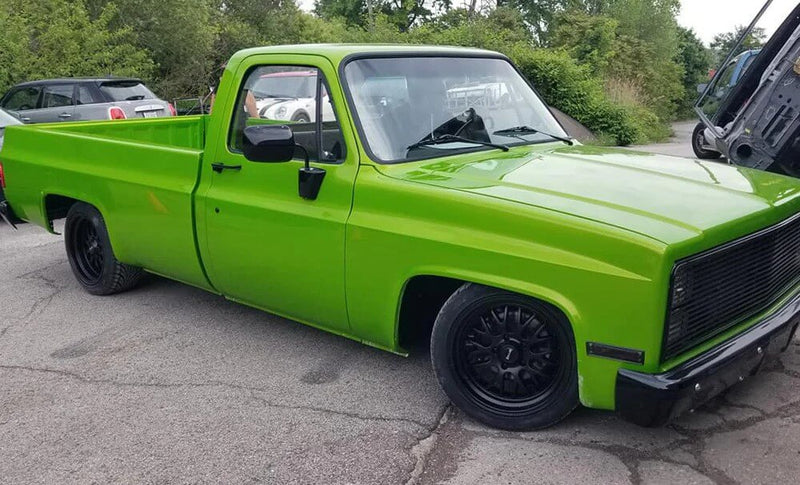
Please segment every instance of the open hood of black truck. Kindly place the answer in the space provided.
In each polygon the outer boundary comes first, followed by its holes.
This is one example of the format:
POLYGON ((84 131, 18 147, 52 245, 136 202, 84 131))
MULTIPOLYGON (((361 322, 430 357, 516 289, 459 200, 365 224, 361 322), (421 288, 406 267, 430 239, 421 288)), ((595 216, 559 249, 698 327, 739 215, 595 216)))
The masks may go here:
MULTIPOLYGON (((724 69, 737 52, 739 45, 734 48, 698 101, 696 111, 707 128, 706 133, 717 148, 732 163, 748 167, 784 173, 796 176, 800 175, 800 145, 797 140, 800 133, 800 4, 798 4, 783 22, 743 74, 737 85, 728 90, 724 97, 713 101, 719 104, 713 113, 708 113, 707 104, 711 103, 724 69)), ((764 6, 747 30, 742 35, 742 41, 749 34, 773 2, 769 0, 764 6)))

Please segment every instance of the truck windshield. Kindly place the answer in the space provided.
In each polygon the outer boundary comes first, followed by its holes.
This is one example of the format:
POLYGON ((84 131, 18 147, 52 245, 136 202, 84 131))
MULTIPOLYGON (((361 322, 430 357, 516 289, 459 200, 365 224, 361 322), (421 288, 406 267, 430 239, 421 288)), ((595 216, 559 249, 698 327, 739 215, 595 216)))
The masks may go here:
POLYGON ((361 131, 374 158, 380 163, 394 163, 438 157, 464 151, 497 149, 497 145, 510 146, 554 141, 547 133, 563 137, 567 135, 542 101, 507 60, 496 58, 460 57, 403 57, 399 58, 367 58, 350 61, 345 68, 345 80, 361 131), (518 130, 528 126, 533 130, 518 130))

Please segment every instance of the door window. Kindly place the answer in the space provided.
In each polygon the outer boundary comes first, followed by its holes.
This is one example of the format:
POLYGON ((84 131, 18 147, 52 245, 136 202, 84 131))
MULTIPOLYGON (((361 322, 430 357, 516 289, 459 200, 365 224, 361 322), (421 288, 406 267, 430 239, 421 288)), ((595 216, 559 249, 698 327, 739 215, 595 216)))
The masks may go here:
MULTIPOLYGON (((235 152, 241 152, 244 128, 259 124, 283 124, 291 126, 297 144, 307 150, 311 161, 335 163, 342 161, 345 156, 345 146, 340 127, 322 74, 315 68, 295 66, 260 66, 250 70, 240 88, 231 124, 229 139, 229 148, 235 152), (318 120, 317 113, 322 113, 318 120)), ((294 158, 303 160, 302 150, 297 150, 294 158)))
POLYGON ((34 109, 36 108, 41 88, 37 86, 20 88, 8 97, 3 106, 6 110, 17 111, 22 111, 34 109))
POLYGON ((43 108, 53 108, 69 106, 73 106, 74 84, 65 84, 63 85, 57 85, 45 86, 42 107, 43 108))

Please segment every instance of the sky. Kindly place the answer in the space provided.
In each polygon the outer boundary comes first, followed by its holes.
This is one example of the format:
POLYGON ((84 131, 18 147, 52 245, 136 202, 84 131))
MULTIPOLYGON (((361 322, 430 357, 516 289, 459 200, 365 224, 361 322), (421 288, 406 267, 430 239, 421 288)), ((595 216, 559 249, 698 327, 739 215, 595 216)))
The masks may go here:
MULTIPOLYGON (((766 0, 681 0, 681 12, 678 19, 679 24, 685 27, 692 28, 705 43, 709 44, 716 34, 733 31, 737 25, 748 25, 764 4, 766 0)), ((774 0, 767 12, 758 25, 766 29, 768 35, 772 34, 788 15, 794 7, 798 6, 798 0, 774 0)))

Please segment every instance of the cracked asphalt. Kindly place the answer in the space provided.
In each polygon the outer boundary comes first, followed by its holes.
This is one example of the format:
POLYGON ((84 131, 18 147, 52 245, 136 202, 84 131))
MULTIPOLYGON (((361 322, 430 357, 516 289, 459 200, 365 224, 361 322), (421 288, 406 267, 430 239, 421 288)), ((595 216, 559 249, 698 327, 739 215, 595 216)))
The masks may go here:
POLYGON ((665 428, 645 429, 623 422, 612 413, 581 409, 556 428, 533 433, 512 433, 485 428, 449 406, 430 369, 427 352, 421 348, 404 359, 231 302, 197 289, 153 276, 133 291, 111 297, 94 297, 80 290, 65 258, 62 239, 25 224, 18 233, 0 224, 0 483, 225 483, 426 484, 723 483, 797 483, 800 476, 800 340, 758 375, 665 428))

